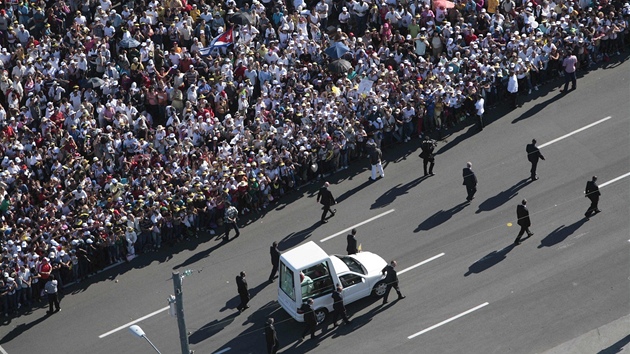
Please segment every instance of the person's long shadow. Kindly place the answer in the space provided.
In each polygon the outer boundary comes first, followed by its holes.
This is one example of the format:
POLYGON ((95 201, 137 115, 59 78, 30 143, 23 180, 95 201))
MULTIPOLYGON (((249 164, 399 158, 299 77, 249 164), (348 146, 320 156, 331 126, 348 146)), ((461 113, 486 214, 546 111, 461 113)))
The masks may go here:
POLYGON ((470 265, 468 271, 463 275, 466 277, 472 274, 477 274, 482 272, 494 266, 504 260, 509 252, 513 250, 515 246, 514 244, 510 244, 510 245, 500 250, 496 250, 491 252, 474 263, 470 265))
POLYGON ((408 193, 411 189, 415 187, 428 178, 428 176, 422 176, 418 178, 411 181, 404 185, 398 185, 390 189, 382 195, 376 199, 376 201, 371 205, 370 209, 375 209, 384 207, 394 202, 396 198, 400 196, 408 193))
POLYGON ((343 201, 351 196, 356 193, 362 190, 368 186, 373 183, 369 178, 368 180, 357 186, 345 192, 337 197, 336 200, 339 203, 343 201))
POLYGON ((173 267, 174 270, 185 267, 189 265, 193 264, 207 257, 213 252, 225 244, 225 242, 221 242, 217 243, 208 249, 194 254, 183 262, 173 267))
POLYGON ((216 319, 206 324, 191 334, 188 338, 190 344, 197 344, 215 335, 224 329, 234 321, 238 317, 239 313, 235 312, 227 316, 220 320, 216 319))
POLYGON ((414 234, 422 230, 429 230, 433 228, 442 224, 450 219, 450 218, 470 204, 469 202, 463 202, 447 210, 441 210, 437 212, 422 222, 418 226, 414 231, 414 234))
POLYGON ((589 220, 585 218, 583 218, 567 226, 563 225, 557 228, 548 235, 543 239, 542 239, 538 248, 551 247, 563 241, 572 234, 584 224, 589 220))
POLYGON ((310 226, 300 231, 293 232, 288 235, 281 240, 278 245, 281 251, 289 249, 299 244, 311 236, 313 231, 322 223, 318 221, 310 226))
POLYGON ((548 99, 539 103, 538 103, 529 109, 521 115, 513 120, 511 123, 515 124, 522 120, 532 117, 540 112, 549 105, 558 100, 562 99, 565 95, 559 92, 557 94, 553 95, 548 99))
POLYGON ((18 325, 0 339, 0 344, 4 344, 10 342, 26 332, 38 324, 52 316, 45 315, 38 318, 33 321, 26 323, 20 324, 18 325))
MULTIPOLYGON (((474 125, 470 125, 466 131, 452 140, 448 140, 446 144, 439 148, 439 149, 436 153, 436 155, 442 154, 456 146, 461 142, 478 133, 478 128, 474 125)), ((462 129, 465 129, 467 127, 462 125, 462 129)), ((450 129, 455 129, 454 127, 450 129)), ((449 132, 452 134, 454 132, 449 132)))
POLYGON ((508 189, 501 192, 494 196, 487 199, 480 204, 476 212, 477 214, 486 211, 491 211, 504 204, 517 195, 519 190, 530 184, 533 181, 529 178, 520 181, 508 189))
POLYGON ((608 347, 603 349, 596 354, 613 354, 620 353, 629 342, 630 344, 630 334, 608 347))

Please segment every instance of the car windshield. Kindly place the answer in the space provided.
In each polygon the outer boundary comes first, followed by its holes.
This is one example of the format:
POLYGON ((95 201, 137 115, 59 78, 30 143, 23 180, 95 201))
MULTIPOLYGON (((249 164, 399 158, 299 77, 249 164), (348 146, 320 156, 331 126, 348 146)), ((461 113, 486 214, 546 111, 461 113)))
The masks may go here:
POLYGON ((353 258, 348 256, 339 255, 335 255, 335 256, 347 265, 350 271, 361 274, 365 275, 366 273, 362 264, 353 258))

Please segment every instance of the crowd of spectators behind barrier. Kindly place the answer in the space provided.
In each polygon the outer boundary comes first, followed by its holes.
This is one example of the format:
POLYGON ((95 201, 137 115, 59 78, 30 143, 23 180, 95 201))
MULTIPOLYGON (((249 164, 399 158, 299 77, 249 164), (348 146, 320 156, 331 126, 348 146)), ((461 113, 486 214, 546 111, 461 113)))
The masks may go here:
POLYGON ((618 1, 599 1, 471 0, 452 3, 440 0, 334 1, 181 0, 112 2, 108 0, 33 1, 15 0, 0 3, 0 105, 1 143, 0 202, 2 251, 0 293, 2 314, 9 315, 38 301, 49 272, 63 285, 83 279, 110 264, 199 235, 199 231, 221 232, 226 201, 253 217, 287 193, 312 180, 347 168, 349 163, 367 154, 366 144, 383 148, 426 134, 437 136, 505 99, 510 77, 523 97, 562 74, 563 57, 575 53, 582 71, 625 50, 629 4, 618 1), (337 42, 349 49, 342 57, 352 64, 347 75, 327 71, 331 59, 323 51, 337 42), (205 51, 215 36, 233 29, 235 44, 205 51), (231 25, 233 14, 247 12, 251 24, 231 25))

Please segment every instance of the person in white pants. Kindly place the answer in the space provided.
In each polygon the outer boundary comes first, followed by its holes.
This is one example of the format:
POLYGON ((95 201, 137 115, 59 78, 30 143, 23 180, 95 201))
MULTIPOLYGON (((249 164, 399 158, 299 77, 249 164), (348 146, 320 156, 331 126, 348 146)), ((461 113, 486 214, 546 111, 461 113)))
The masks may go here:
POLYGON ((382 159, 382 153, 380 149, 375 147, 371 153, 370 155, 371 169, 371 180, 376 180, 378 176, 377 175, 381 177, 385 177, 381 159, 382 159))

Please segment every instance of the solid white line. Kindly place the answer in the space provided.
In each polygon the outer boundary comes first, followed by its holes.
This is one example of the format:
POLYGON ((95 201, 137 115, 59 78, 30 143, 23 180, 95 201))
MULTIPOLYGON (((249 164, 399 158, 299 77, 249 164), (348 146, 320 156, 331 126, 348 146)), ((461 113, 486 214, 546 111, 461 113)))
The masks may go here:
POLYGON ((2 347, 1 345, 0 348, 0 354, 8 354, 2 347))
POLYGON ((423 261, 419 263, 409 267, 401 271, 397 272, 399 275, 411 270, 422 265, 441 257, 445 255, 445 253, 442 253, 423 261))
POLYGON ((439 323, 426 329, 416 333, 408 337, 408 339, 412 339, 416 337, 432 330, 445 324, 457 319, 486 306, 490 303, 486 302, 484 303, 464 312, 457 315, 439 323))
POLYGON ((127 328, 132 325, 158 314, 169 309, 169 306, 163 308, 153 312, 147 315, 137 319, 133 321, 116 328, 99 336, 100 340, 101 339, 114 333, 123 329, 127 328))
POLYGON ((361 226, 377 219, 381 217, 391 213, 395 211, 395 209, 392 209, 359 223, 353 226, 347 228, 339 232, 320 240, 320 242, 324 242, 347 232, 353 229, 354 228, 361 226))
POLYGON ((227 352, 231 350, 231 347, 228 347, 220 351, 213 353, 216 354, 221 354, 227 352))
POLYGON ((630 176, 630 172, 623 175, 606 182, 605 182, 598 187, 602 188, 606 186, 624 178, 630 176))
POLYGON ((550 141, 539 146, 539 148, 543 148, 571 136, 585 130, 612 118, 612 116, 609 116, 583 127, 550 141))

